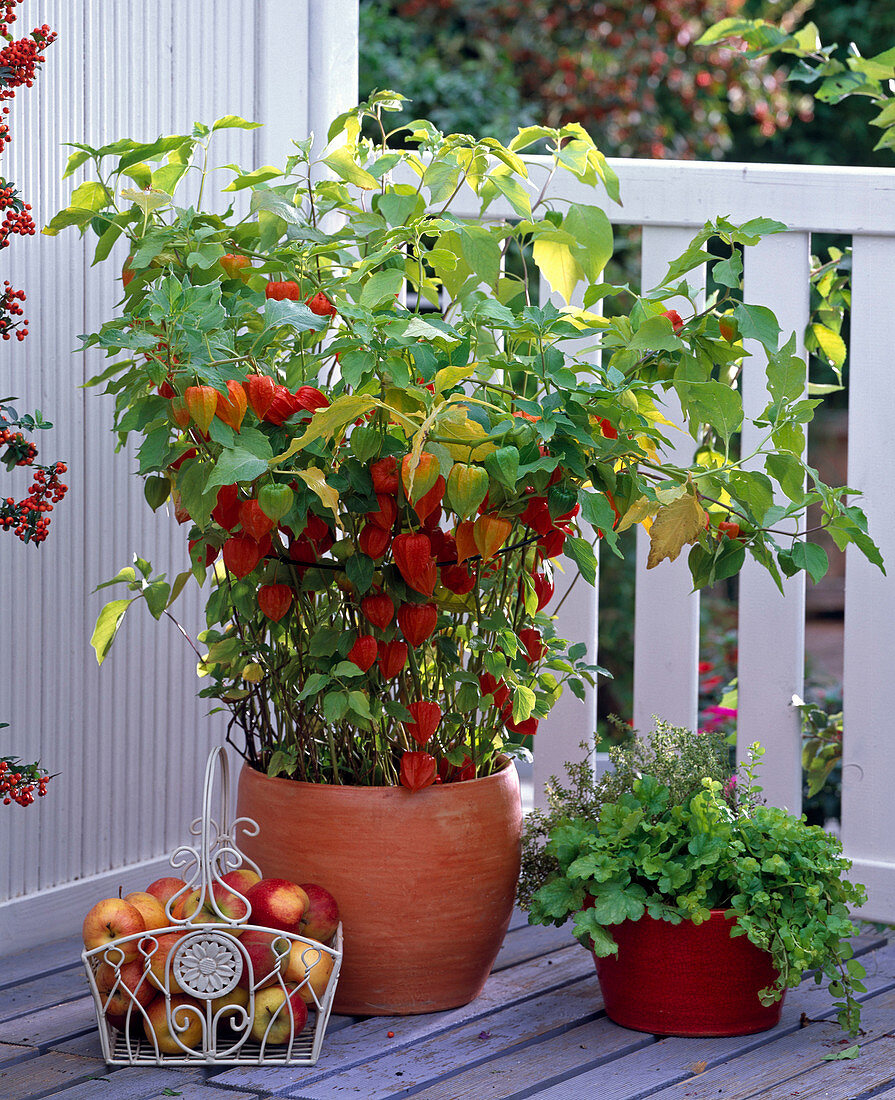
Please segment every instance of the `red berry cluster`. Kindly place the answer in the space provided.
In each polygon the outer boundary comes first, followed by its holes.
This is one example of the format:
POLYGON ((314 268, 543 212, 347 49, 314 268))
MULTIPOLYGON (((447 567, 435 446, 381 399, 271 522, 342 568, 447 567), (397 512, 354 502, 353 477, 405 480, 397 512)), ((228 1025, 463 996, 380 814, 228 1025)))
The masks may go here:
MULTIPOLYGON (((54 505, 63 499, 69 487, 59 480, 68 467, 60 461, 48 466, 36 466, 28 497, 17 503, 12 496, 0 501, 0 529, 13 531, 24 543, 33 542, 38 545, 46 539, 50 522, 49 512, 53 510, 54 505)), ((21 432, 13 432, 7 426, 0 430, 0 447, 6 448, 0 458, 9 470, 17 466, 33 466, 38 453, 35 445, 26 439, 21 432)))
POLYGON ((22 764, 14 758, 5 757, 0 759, 0 795, 3 805, 10 805, 13 801, 24 808, 34 802, 36 793, 38 797, 43 797, 47 792, 47 786, 51 777, 36 764, 22 764))
POLYGON ((0 339, 9 340, 14 332, 17 340, 22 341, 28 334, 28 319, 23 317, 23 309, 19 303, 26 301, 25 291, 14 289, 8 280, 4 280, 3 286, 0 292, 0 339), (14 319, 22 317, 21 322, 14 319))
POLYGON ((12 185, 0 176, 0 213, 2 217, 0 224, 0 249, 9 246, 9 237, 13 235, 26 236, 35 234, 36 228, 31 215, 31 205, 23 203, 12 185))

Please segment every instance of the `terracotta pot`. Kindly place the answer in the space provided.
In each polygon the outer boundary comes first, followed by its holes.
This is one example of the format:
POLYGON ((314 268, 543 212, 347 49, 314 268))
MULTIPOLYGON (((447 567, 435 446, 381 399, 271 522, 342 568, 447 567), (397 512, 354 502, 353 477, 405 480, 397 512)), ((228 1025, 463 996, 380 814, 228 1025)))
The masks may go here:
POLYGON ((618 956, 594 958, 607 1014, 618 1025, 652 1034, 701 1037, 742 1035, 770 1029, 779 1022, 783 1000, 765 1008, 758 999, 758 992, 778 979, 769 954, 756 947, 745 936, 729 937, 733 921, 724 917, 724 910, 712 910, 711 918, 699 926, 687 920, 678 925, 646 916, 637 921, 629 920, 609 929, 618 945, 618 956))
POLYGON ((319 883, 338 900, 343 924, 344 956, 333 1010, 344 1014, 383 1015, 433 1012, 466 1004, 480 993, 505 936, 511 916, 520 864, 522 818, 518 777, 512 763, 490 777, 410 791, 400 787, 360 787, 314 784, 269 777, 244 766, 239 779, 237 815, 251 817, 261 826, 258 837, 239 836, 240 849, 257 862, 264 876, 319 883))

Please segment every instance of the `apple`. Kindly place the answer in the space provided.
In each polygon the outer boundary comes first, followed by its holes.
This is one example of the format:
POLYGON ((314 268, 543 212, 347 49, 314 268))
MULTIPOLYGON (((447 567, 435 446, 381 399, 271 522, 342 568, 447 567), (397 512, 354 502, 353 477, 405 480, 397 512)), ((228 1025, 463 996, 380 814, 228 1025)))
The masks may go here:
POLYGON ((95 981, 100 992, 104 1010, 110 1023, 121 1031, 126 1031, 128 1024, 128 1010, 131 1009, 131 1021, 139 1021, 143 1018, 136 1005, 147 1006, 155 996, 156 991, 149 983, 143 959, 139 958, 117 967, 105 961, 100 964, 95 973, 95 981))
MULTIPOLYGON (((123 954, 122 962, 128 962, 138 957, 139 953, 137 938, 120 945, 119 941, 146 930, 145 921, 140 911, 130 903, 121 898, 108 898, 95 903, 85 918, 82 931, 84 945, 89 950, 100 947, 117 947, 123 954)), ((109 956, 114 963, 118 961, 117 952, 109 956)))
POLYGON ((147 1039, 151 1042, 156 1041, 159 1053, 174 1054, 183 1052, 174 1035, 186 1047, 193 1048, 202 1040, 204 1012, 203 1006, 193 998, 183 995, 173 997, 167 1002, 165 997, 158 997, 147 1007, 144 1028, 147 1039), (167 1010, 167 1003, 170 1004, 170 1017, 167 1010))
POLYGON ((288 965, 284 974, 284 981, 299 984, 299 992, 303 1000, 308 1004, 317 1004, 322 1001, 334 966, 334 956, 327 951, 313 947, 298 941, 292 943, 288 965), (305 982, 306 973, 308 980, 305 982))
POLYGON ((322 943, 329 943, 336 930, 340 919, 338 906, 332 894, 314 882, 300 885, 309 899, 309 906, 300 920, 299 934, 322 943))
POLYGON ((293 1036, 297 1037, 304 1028, 308 1018, 308 1008, 295 986, 287 986, 285 990, 279 986, 261 990, 255 997, 254 1013, 251 1034, 256 1041, 277 1045, 287 1044, 293 1036))
POLYGON ((172 903, 170 911, 172 917, 176 918, 180 915, 178 910, 182 905, 186 894, 187 882, 181 878, 168 876, 157 879, 147 887, 145 892, 156 898, 165 910, 166 914, 166 924, 170 923, 167 919, 167 903, 176 896, 180 895, 176 901, 172 903))
POLYGON ((144 919, 146 930, 150 931, 166 927, 170 923, 162 903, 153 895, 146 892, 133 892, 125 896, 124 900, 131 904, 140 911, 144 919))
POLYGON ((285 970, 289 963, 290 955, 290 941, 271 932, 249 929, 243 933, 240 941, 251 962, 251 974, 249 968, 245 966, 239 980, 239 985, 248 990, 251 979, 256 990, 271 984, 277 980, 277 975, 285 970))
POLYGON ((211 1000, 212 1021, 221 1024, 226 1024, 239 1031, 239 1025, 245 1024, 245 1017, 238 1009, 247 1009, 249 998, 248 990, 237 985, 232 991, 225 995, 211 1000))
POLYGON ((251 906, 253 923, 292 933, 298 933, 301 920, 309 904, 308 896, 302 888, 296 884, 284 879, 263 879, 248 890, 246 897, 251 906))
MULTIPOLYGON (((178 915, 191 920, 193 924, 223 924, 227 920, 240 920, 246 917, 248 910, 245 898, 218 883, 214 883, 211 897, 207 893, 201 905, 203 890, 198 887, 185 896, 178 915)), ((230 929, 235 936, 240 934, 241 928, 230 929)))
POLYGON ((254 885, 261 881, 260 876, 254 871, 246 867, 243 867, 229 872, 221 877, 221 881, 235 891, 245 896, 249 889, 254 885))
MULTIPOLYGON (((148 977, 151 984, 157 989, 165 993, 166 985, 166 965, 168 957, 182 939, 186 933, 179 931, 150 937, 146 937, 141 941, 144 951, 152 951, 149 963, 150 971, 148 977), (152 941, 155 941, 156 945, 153 950, 152 941)), ((167 977, 169 991, 174 995, 183 991, 170 971, 167 977)))

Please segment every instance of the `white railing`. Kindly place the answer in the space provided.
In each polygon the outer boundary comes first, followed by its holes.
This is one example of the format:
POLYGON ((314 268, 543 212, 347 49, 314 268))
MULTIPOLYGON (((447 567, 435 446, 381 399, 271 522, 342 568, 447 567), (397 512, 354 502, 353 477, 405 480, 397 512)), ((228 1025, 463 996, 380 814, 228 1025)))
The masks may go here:
MULTIPOLYGON (((140 887, 154 877, 198 801, 201 762, 224 728, 196 699, 193 663, 176 635, 141 615, 126 623, 127 639, 98 671, 87 640, 102 597, 91 592, 136 551, 177 573, 186 563, 183 534, 152 518, 126 462, 113 456, 109 408, 77 386, 103 367, 102 357, 74 354, 78 336, 108 316, 117 293, 105 267, 90 269, 85 247, 72 230, 57 239, 35 238, 4 254, 4 275, 28 290, 32 335, 21 347, 0 349, 0 396, 18 394, 22 408, 39 406, 58 426, 43 443, 44 455, 69 459, 71 492, 54 518, 50 540, 38 551, 0 536, 0 586, 5 629, 0 636, 0 715, 18 752, 61 773, 47 798, 24 812, 13 806, 0 812, 0 954, 73 932, 96 897, 140 887)), ((357 0, 212 0, 198 24, 192 6, 169 0, 33 0, 28 14, 60 31, 38 83, 16 100, 4 170, 31 200, 41 224, 66 202, 71 183, 61 183, 65 140, 99 143, 127 134, 146 139, 233 112, 267 123, 263 131, 221 134, 223 160, 279 164, 293 137, 303 137, 352 100, 357 60, 357 0)), ((895 313, 887 300, 895 271, 895 172, 624 161, 613 163, 621 178, 624 207, 608 210, 615 221, 643 226, 643 282, 656 284, 690 232, 719 213, 738 221, 760 215, 780 218, 793 232, 752 250, 746 256, 747 296, 773 306, 787 329, 802 332, 807 314, 807 251, 810 232, 837 231, 855 235, 855 270, 851 365, 849 477, 863 489, 874 536, 888 561, 895 560, 895 510, 885 507, 895 456, 885 443, 895 416, 889 351, 895 344, 895 313)), ((849 554, 846 590, 844 833, 860 879, 871 887, 870 916, 895 919, 895 863, 887 841, 895 832, 895 755, 888 747, 886 679, 895 642, 895 596, 889 583, 857 555, 849 554)), ((798 796, 798 724, 788 702, 801 685, 804 606, 799 586, 783 600, 749 571, 740 585, 740 740, 760 740, 769 748, 765 784, 771 799, 795 807, 798 796)), ((690 595, 684 562, 640 574, 636 615, 635 719, 643 726, 654 712, 691 726, 696 720, 698 598, 690 595)), ((536 775, 539 782, 578 754, 578 742, 595 729, 594 697, 585 706, 566 698, 537 738, 536 775)), ((562 626, 593 643, 597 607, 576 597, 562 626)), ((589 203, 604 201, 589 188, 568 187, 565 196, 589 203)), ((200 600, 181 608, 189 626, 201 627, 200 600)), ((746 383, 761 385, 760 368, 746 383)))
MULTIPOLYGON (((745 300, 774 309, 786 339, 794 331, 800 343, 808 320, 810 235, 821 232, 851 235, 854 247, 849 397, 848 483, 861 490, 872 534, 890 568, 895 559, 895 511, 885 497, 895 474, 895 454, 889 443, 895 418, 895 392, 891 384, 891 349, 895 344, 895 314, 888 299, 895 272, 895 170, 612 160, 621 182, 622 209, 573 181, 556 181, 555 198, 601 204, 616 224, 642 226, 641 273, 644 290, 662 284, 669 262, 706 221, 722 214, 737 223, 762 215, 780 220, 790 230, 746 250, 744 261, 745 300)), ((895 754, 891 740, 887 688, 895 642, 895 585, 851 547, 847 554, 845 595, 844 736, 842 832, 847 852, 855 863, 855 878, 869 886, 865 918, 895 920, 895 754)), ((738 749, 759 740, 768 751, 762 777, 767 800, 798 812, 801 805, 800 722, 790 700, 802 691, 804 670, 805 574, 786 581, 784 599, 761 568, 748 560, 739 584, 738 749)), ((634 725, 649 730, 653 713, 695 730, 697 721, 699 638, 699 595, 692 593, 685 557, 646 572, 646 533, 639 531, 635 621, 634 725)), ((549 775, 562 772, 563 761, 580 758, 579 742, 595 728, 596 698, 593 692, 584 705, 564 698, 536 736, 535 797, 549 775)), ((597 597, 587 600, 577 592, 561 614, 560 635, 593 639, 597 597)), ((764 359, 757 346, 743 373, 743 406, 754 414, 766 405, 764 359)), ((692 452, 692 439, 681 432, 679 447, 692 452)), ((495 205, 488 216, 513 216, 495 205)))

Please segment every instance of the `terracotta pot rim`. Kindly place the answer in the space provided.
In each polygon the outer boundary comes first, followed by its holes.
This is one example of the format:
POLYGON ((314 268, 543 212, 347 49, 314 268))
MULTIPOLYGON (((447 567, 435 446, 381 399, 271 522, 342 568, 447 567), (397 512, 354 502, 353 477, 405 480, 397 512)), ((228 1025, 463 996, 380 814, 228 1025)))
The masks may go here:
POLYGON ((332 784, 293 779, 280 776, 272 778, 243 759, 242 770, 252 773, 268 782, 287 784, 292 788, 310 788, 316 790, 356 792, 403 792, 417 796, 426 795, 430 792, 463 789, 469 789, 474 786, 501 778, 513 767, 512 757, 505 757, 498 769, 490 774, 459 782, 432 784, 420 791, 412 792, 400 784, 388 785, 332 784))

